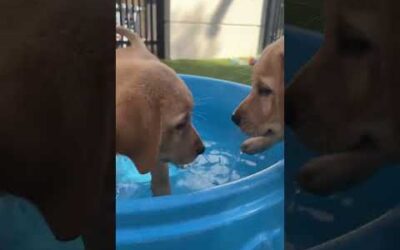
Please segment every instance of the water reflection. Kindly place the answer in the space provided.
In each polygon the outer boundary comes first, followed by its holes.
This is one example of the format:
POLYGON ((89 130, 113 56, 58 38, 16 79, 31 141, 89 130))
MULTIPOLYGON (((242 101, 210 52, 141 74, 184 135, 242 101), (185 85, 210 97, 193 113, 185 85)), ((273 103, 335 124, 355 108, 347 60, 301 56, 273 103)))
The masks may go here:
MULTIPOLYGON (((207 148, 206 152, 198 157, 190 164, 185 165, 182 169, 170 163, 170 175, 172 194, 178 194, 198 191, 231 182, 255 173, 266 167, 271 165, 276 161, 276 157, 269 157, 274 152, 266 152, 262 154, 251 156, 240 153, 238 145, 220 143, 206 139, 204 142, 207 148)), ((118 154, 116 157, 117 198, 142 198, 151 196, 150 187, 150 174, 143 175, 139 174, 132 162, 126 157, 118 154)))
POLYGON ((189 191, 196 191, 211 187, 216 186, 230 182, 241 178, 240 174, 233 168, 228 167, 234 165, 232 155, 228 153, 224 152, 220 152, 216 150, 212 150, 209 155, 202 155, 197 158, 195 162, 194 162, 188 166, 186 172, 182 174, 182 177, 177 180, 176 186, 180 189, 185 189, 189 191))

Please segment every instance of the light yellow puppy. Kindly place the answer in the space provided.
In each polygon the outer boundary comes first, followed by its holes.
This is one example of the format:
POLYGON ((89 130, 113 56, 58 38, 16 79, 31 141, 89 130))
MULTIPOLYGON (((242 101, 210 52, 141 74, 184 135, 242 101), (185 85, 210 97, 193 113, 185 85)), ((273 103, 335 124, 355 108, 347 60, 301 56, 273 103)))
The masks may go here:
POLYGON ((243 131, 251 136, 242 144, 241 148, 243 152, 250 154, 258 153, 268 148, 283 138, 284 130, 284 104, 283 100, 284 90, 284 38, 282 37, 266 47, 261 56, 254 66, 252 77, 252 88, 251 92, 235 111, 232 117, 233 122, 237 124, 243 131))
POLYGON ((191 114, 193 107, 193 99, 189 90, 183 82, 177 77, 176 73, 148 51, 141 39, 135 34, 126 29, 118 27, 116 32, 128 38, 132 46, 116 50, 116 151, 131 158, 137 167, 140 173, 150 172, 152 176, 152 190, 154 195, 165 195, 170 194, 170 189, 167 162, 172 162, 178 164, 186 164, 192 161, 205 150, 204 146, 191 122, 191 114))

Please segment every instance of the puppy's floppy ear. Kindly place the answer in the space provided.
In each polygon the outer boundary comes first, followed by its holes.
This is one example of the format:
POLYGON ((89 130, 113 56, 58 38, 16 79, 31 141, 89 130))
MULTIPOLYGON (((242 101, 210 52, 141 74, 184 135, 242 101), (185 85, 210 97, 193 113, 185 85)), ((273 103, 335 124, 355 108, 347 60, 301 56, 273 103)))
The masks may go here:
POLYGON ((141 121, 138 121, 138 125, 137 130, 138 135, 137 137, 140 144, 137 149, 132 156, 134 162, 138 169, 140 173, 145 173, 149 172, 158 165, 159 157, 159 151, 161 139, 161 117, 160 110, 158 105, 145 105, 140 108, 140 113, 141 121))
POLYGON ((284 49, 285 45, 284 38, 283 36, 277 41, 279 44, 278 49, 278 53, 282 63, 284 62, 284 49))
POLYGON ((284 81, 283 77, 284 73, 284 69, 285 51, 285 45, 284 38, 283 36, 276 41, 278 43, 276 47, 278 58, 279 56, 279 61, 281 69, 280 71, 282 75, 282 82, 284 81))
POLYGON ((161 139, 161 116, 159 104, 154 102, 151 102, 142 96, 136 96, 129 101, 117 107, 117 129, 117 151, 128 156, 135 164, 139 172, 143 174, 149 172, 158 165, 159 157, 159 151, 161 139))

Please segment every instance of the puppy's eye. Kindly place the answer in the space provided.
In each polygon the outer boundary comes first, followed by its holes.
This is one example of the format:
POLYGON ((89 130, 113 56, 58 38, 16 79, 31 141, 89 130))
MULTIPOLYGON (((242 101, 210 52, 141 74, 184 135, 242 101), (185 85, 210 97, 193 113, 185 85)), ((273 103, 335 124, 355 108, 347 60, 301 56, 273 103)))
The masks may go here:
POLYGON ((176 131, 177 130, 181 130, 185 128, 187 124, 187 121, 184 121, 179 123, 175 126, 176 131))
POLYGON ((342 38, 339 42, 338 46, 339 52, 343 54, 348 55, 360 56, 368 52, 371 48, 371 44, 366 39, 358 38, 342 38))
POLYGON ((272 90, 270 88, 266 87, 260 87, 258 90, 258 94, 262 96, 268 96, 272 94, 272 90))
POLYGON ((351 56, 361 56, 367 53, 372 49, 372 45, 370 41, 362 34, 349 27, 344 27, 346 28, 340 28, 338 32, 337 41, 337 46, 338 52, 344 55, 351 56))

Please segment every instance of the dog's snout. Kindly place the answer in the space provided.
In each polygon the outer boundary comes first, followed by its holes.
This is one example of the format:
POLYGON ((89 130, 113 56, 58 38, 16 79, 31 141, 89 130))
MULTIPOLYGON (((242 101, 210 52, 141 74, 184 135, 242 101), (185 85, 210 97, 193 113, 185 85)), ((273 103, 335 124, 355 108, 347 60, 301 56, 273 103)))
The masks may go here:
POLYGON ((240 120, 241 120, 238 114, 236 112, 232 114, 231 118, 232 122, 234 122, 238 127, 240 124, 240 120))
POLYGON ((195 129, 192 130, 194 131, 196 135, 196 139, 193 146, 194 146, 195 152, 198 156, 199 155, 205 152, 205 147, 200 137, 195 129))
POLYGON ((198 155, 203 154, 205 151, 205 147, 203 144, 199 147, 198 148, 196 152, 198 155))

